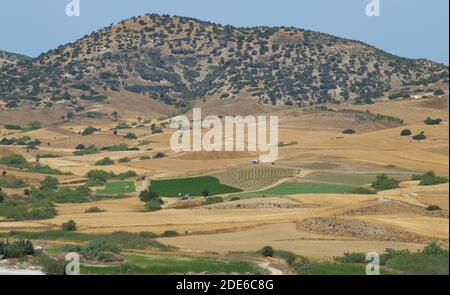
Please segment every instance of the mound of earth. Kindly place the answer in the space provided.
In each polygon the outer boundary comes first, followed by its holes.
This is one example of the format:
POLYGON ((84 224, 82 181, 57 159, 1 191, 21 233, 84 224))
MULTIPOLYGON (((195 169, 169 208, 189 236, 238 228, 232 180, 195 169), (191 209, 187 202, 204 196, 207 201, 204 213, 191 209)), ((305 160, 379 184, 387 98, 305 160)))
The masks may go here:
MULTIPOLYGON (((399 230, 376 224, 350 219, 326 217, 318 217, 316 218, 308 218, 298 223, 297 227, 300 229, 312 232, 330 235, 362 239, 366 239, 372 241, 390 241, 414 243, 429 243, 437 240, 430 237, 415 234, 410 232, 399 230)), ((449 242, 448 241, 440 241, 442 242, 449 242)))
POLYGON ((425 208, 411 204, 399 201, 386 199, 378 199, 376 200, 368 201, 367 205, 357 208, 351 209, 340 214, 340 216, 352 216, 375 215, 394 214, 403 213, 424 215, 428 216, 445 218, 449 218, 449 213, 447 210, 431 211, 427 211, 425 208))

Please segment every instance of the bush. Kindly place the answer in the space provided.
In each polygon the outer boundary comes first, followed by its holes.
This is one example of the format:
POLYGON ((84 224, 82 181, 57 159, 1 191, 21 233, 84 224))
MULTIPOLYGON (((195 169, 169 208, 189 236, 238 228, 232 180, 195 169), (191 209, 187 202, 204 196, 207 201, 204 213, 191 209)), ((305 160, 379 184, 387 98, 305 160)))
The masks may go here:
POLYGON ((427 138, 424 132, 422 131, 421 133, 414 136, 413 135, 413 140, 417 140, 418 141, 427 139, 427 138))
POLYGON ((437 118, 439 119, 433 119, 429 117, 423 122, 427 125, 437 125, 441 124, 442 120, 443 119, 437 118))
POLYGON ((133 133, 130 132, 128 133, 123 137, 126 139, 131 139, 129 140, 137 139, 137 136, 133 133))
POLYGON ((359 187, 354 189, 353 189, 352 193, 355 194, 366 194, 368 195, 372 194, 376 194, 376 192, 368 188, 363 187, 359 187))
POLYGON ((400 135, 403 136, 411 136, 412 134, 411 130, 409 129, 406 129, 402 130, 402 131, 400 135))
POLYGON ((28 167, 28 163, 26 159, 23 156, 19 155, 8 155, 10 156, 5 156, 1 158, 0 159, 0 164, 1 164, 17 168, 22 168, 20 169, 26 168, 28 167))
POLYGON ((106 211, 98 207, 91 207, 86 209, 85 208, 85 213, 101 213, 106 211))
POLYGON ((41 189, 46 190, 57 190, 58 188, 59 183, 58 179, 55 178, 50 176, 47 176, 41 183, 41 189))
POLYGON ((233 197, 229 200, 232 201, 238 201, 242 199, 239 197, 233 197))
POLYGON ((224 199, 222 197, 218 196, 210 196, 212 197, 207 197, 205 201, 204 200, 204 205, 210 205, 214 204, 223 203, 224 201, 224 199))
POLYGON ((170 230, 164 232, 159 236, 164 237, 175 237, 179 236, 178 232, 170 230))
POLYGON ((125 157, 120 159, 117 161, 120 163, 127 163, 131 161, 129 157, 125 157))
POLYGON ((261 253, 263 257, 273 257, 275 252, 273 248, 270 246, 266 246, 262 248, 261 253))
POLYGON ((100 130, 91 126, 90 126, 88 127, 83 131, 81 135, 84 136, 92 135, 93 134, 98 131, 100 130))
POLYGON ((161 152, 157 152, 153 157, 155 159, 164 158, 165 156, 165 154, 161 152))
POLYGON ((392 178, 390 178, 385 174, 380 174, 382 175, 378 175, 376 180, 372 183, 372 188, 379 190, 387 190, 394 189, 399 187, 399 181, 396 180, 392 178))
POLYGON ((16 241, 10 242, 7 240, 6 242, 1 240, 0 241, 0 256, 2 256, 4 260, 5 259, 17 258, 21 258, 24 256, 30 255, 34 255, 34 247, 31 241, 29 240, 21 239, 16 241))
POLYGON ((343 131, 343 134, 346 134, 351 135, 356 133, 356 131, 352 129, 347 129, 343 131))
POLYGON ((142 202, 148 202, 159 199, 160 197, 160 195, 156 192, 145 190, 141 192, 139 197, 142 202))
POLYGON ((97 161, 95 164, 95 166, 103 166, 114 165, 115 162, 110 158, 108 157, 106 157, 102 159, 97 161))
POLYGON ((3 203, 6 198, 6 194, 3 192, 1 188, 0 189, 0 203, 3 203))
POLYGON ((145 207, 147 211, 153 212, 154 211, 158 211, 162 209, 160 200, 158 199, 154 199, 156 200, 152 200, 146 203, 145 207))
MULTIPOLYGON (((82 149, 77 149, 73 154, 77 156, 81 156, 86 155, 95 154, 100 152, 96 146, 95 145, 91 145, 82 149)), ((78 147, 80 147, 79 145, 78 147)))
POLYGON ((444 95, 445 94, 444 90, 440 89, 438 89, 434 91, 433 94, 433 95, 438 96, 444 95))
POLYGON ((67 222, 62 224, 62 230, 65 231, 76 231, 76 225, 75 221, 71 220, 70 220, 67 222))
POLYGON ((427 206, 425 210, 428 211, 432 212, 434 211, 438 211, 443 210, 437 205, 430 205, 428 206, 427 206))
POLYGON ((448 178, 439 176, 436 175, 434 171, 428 171, 428 172, 421 176, 414 175, 412 178, 414 180, 420 180, 419 186, 429 186, 434 185, 443 184, 448 182, 448 178))
POLYGON ((106 182, 108 179, 113 178, 114 175, 112 173, 102 170, 90 170, 86 175, 89 179, 104 182, 106 182))
POLYGON ((366 255, 363 253, 350 253, 350 254, 340 257, 336 257, 334 258, 336 262, 348 264, 356 264, 360 263, 361 264, 366 263, 366 255))

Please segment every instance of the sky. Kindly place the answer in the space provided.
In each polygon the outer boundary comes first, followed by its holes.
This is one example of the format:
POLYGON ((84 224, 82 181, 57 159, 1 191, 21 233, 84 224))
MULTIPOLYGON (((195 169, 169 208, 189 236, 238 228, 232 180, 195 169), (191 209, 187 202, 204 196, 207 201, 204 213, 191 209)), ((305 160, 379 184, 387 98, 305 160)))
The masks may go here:
POLYGON ((0 49, 35 57, 42 53, 66 43, 75 41, 85 35, 123 19, 148 13, 154 13, 187 16, 218 23, 243 27, 254 26, 290 26, 317 31, 351 39, 359 40, 394 54, 410 58, 425 58, 448 65, 449 61, 449 0, 288 0, 102 0, 0 0, 0 49), (66 6, 72 1, 80 1, 80 16, 70 17, 66 15, 66 6), (366 5, 379 3, 379 16, 369 17, 366 12, 366 5))

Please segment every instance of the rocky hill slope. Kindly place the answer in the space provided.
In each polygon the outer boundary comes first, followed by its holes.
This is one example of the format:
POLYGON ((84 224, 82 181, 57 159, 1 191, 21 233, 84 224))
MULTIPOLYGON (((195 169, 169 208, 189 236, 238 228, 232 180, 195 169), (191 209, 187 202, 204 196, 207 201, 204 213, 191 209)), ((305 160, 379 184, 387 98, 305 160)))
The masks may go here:
MULTIPOLYGON (((165 16, 152 14, 133 18, 108 27, 86 36, 75 42, 50 51, 32 60, 21 59, 3 66, 0 76, 0 98, 8 108, 19 107, 25 103, 48 107, 58 104, 64 104, 76 108, 82 101, 100 103, 108 101, 108 95, 115 92, 123 94, 124 100, 129 92, 141 94, 143 100, 152 99, 180 107, 188 106, 194 99, 203 98, 229 99, 243 95, 253 97, 262 104, 301 106, 320 103, 350 101, 366 103, 388 94, 400 93, 412 87, 426 87, 437 82, 448 82, 448 70, 445 66, 426 60, 415 60, 397 57, 363 43, 305 30, 283 27, 270 28, 266 27, 246 28, 218 25, 189 18, 165 16)), ((0 52, 0 65, 3 56, 0 52)))

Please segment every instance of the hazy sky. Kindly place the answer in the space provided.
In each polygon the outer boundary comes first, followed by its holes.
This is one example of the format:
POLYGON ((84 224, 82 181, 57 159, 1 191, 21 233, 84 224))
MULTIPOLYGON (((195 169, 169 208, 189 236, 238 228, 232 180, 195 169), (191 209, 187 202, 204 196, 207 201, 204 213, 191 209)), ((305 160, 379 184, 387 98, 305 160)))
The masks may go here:
POLYGON ((387 51, 401 56, 415 58, 426 58, 448 65, 449 57, 449 0, 380 0, 381 16, 369 18, 366 14, 366 6, 368 2, 377 0, 200 0, 80 0, 82 14, 78 17, 66 17, 65 8, 70 0, 0 0, 0 49, 13 52, 34 56, 65 43, 73 41, 93 31, 126 18, 147 13, 173 14, 193 17, 214 22, 239 26, 254 26, 261 25, 272 26, 281 25, 309 29, 365 42, 387 51))

